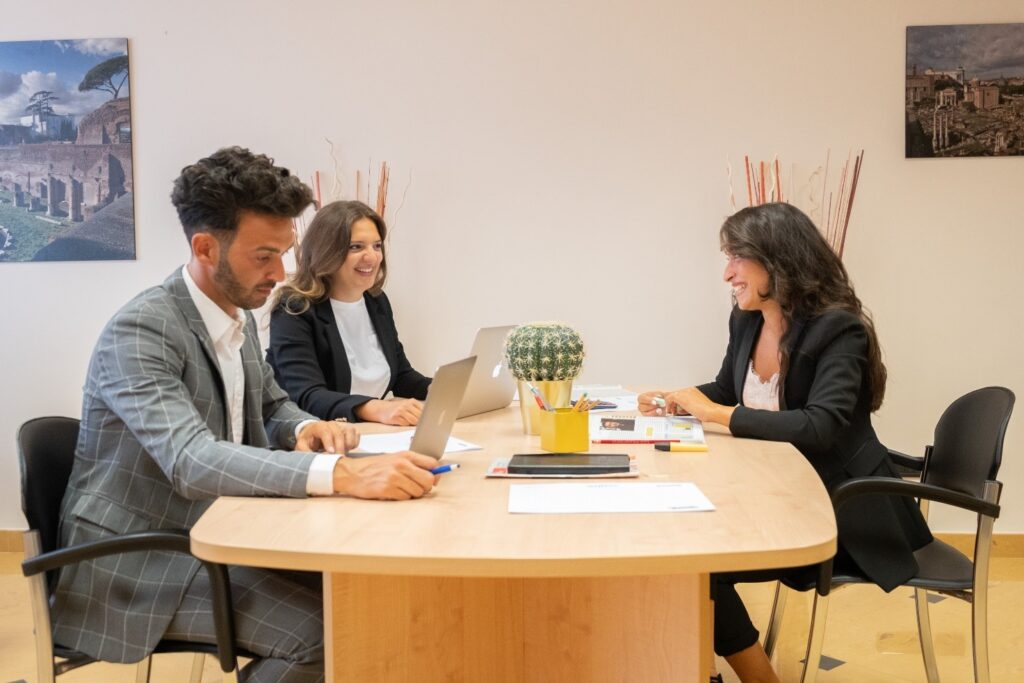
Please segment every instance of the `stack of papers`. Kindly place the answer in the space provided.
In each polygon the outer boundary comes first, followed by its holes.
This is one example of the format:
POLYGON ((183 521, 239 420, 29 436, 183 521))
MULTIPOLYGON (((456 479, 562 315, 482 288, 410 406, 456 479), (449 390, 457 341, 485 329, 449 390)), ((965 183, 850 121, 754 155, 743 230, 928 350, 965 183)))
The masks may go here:
POLYGON ((510 486, 508 508, 509 513, 541 514, 550 513, 668 512, 709 511, 716 509, 695 484, 687 482, 645 483, 611 483, 603 482, 579 484, 536 484, 532 485, 514 484, 510 486))
MULTIPOLYGON (((407 431, 362 435, 358 447, 349 453, 355 455, 367 455, 391 453, 409 450, 414 430, 405 430, 407 431)), ((481 446, 450 436, 445 447, 444 453, 454 453, 481 449, 481 446)))

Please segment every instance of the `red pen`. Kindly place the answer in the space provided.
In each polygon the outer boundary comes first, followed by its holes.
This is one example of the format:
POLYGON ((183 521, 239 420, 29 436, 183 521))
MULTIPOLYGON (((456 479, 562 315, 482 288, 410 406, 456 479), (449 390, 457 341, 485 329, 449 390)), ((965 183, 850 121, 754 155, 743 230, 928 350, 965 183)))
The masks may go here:
POLYGON ((644 439, 623 440, 611 439, 601 439, 599 440, 592 440, 592 443, 599 444, 645 444, 668 443, 676 443, 680 441, 679 439, 660 440, 644 439))

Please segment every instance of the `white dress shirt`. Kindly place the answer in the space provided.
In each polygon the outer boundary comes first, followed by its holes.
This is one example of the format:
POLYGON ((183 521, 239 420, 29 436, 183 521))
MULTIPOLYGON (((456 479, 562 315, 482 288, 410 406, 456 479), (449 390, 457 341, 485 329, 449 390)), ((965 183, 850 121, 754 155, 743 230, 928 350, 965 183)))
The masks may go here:
MULTIPOLYGON (((245 381, 240 351, 245 339, 244 331, 246 320, 242 311, 236 311, 236 316, 231 316, 204 293, 194 281, 186 265, 182 267, 182 275, 191 297, 213 342, 222 379, 230 418, 231 441, 241 445, 244 434, 244 407, 245 381)), ((340 454, 317 453, 312 462, 306 488, 309 495, 333 495, 333 472, 340 454)), ((295 431, 296 437, 306 425, 314 420, 300 422, 295 431)))

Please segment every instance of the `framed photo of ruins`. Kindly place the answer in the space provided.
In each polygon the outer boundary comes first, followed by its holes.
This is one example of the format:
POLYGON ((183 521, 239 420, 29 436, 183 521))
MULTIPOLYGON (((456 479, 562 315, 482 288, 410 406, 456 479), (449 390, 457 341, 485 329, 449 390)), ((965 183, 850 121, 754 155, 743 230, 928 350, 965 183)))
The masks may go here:
POLYGON ((0 42, 0 262, 31 261, 131 260, 136 254, 133 193, 131 118, 127 38, 0 42))
POLYGON ((1024 155, 1024 23, 909 26, 906 32, 905 97, 905 142, 907 158, 930 157, 1011 156, 1024 155))

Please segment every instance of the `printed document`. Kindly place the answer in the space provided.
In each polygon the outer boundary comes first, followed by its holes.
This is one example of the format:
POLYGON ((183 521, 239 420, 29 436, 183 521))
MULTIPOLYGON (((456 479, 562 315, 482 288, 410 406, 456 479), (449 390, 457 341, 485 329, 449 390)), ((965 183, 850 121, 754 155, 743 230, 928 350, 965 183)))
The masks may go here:
MULTIPOLYGON (((415 429, 397 432, 361 435, 358 447, 349 453, 353 455, 367 455, 391 453, 409 450, 415 429)), ((455 453, 473 450, 480 450, 481 446, 450 436, 445 447, 444 453, 455 453)))

